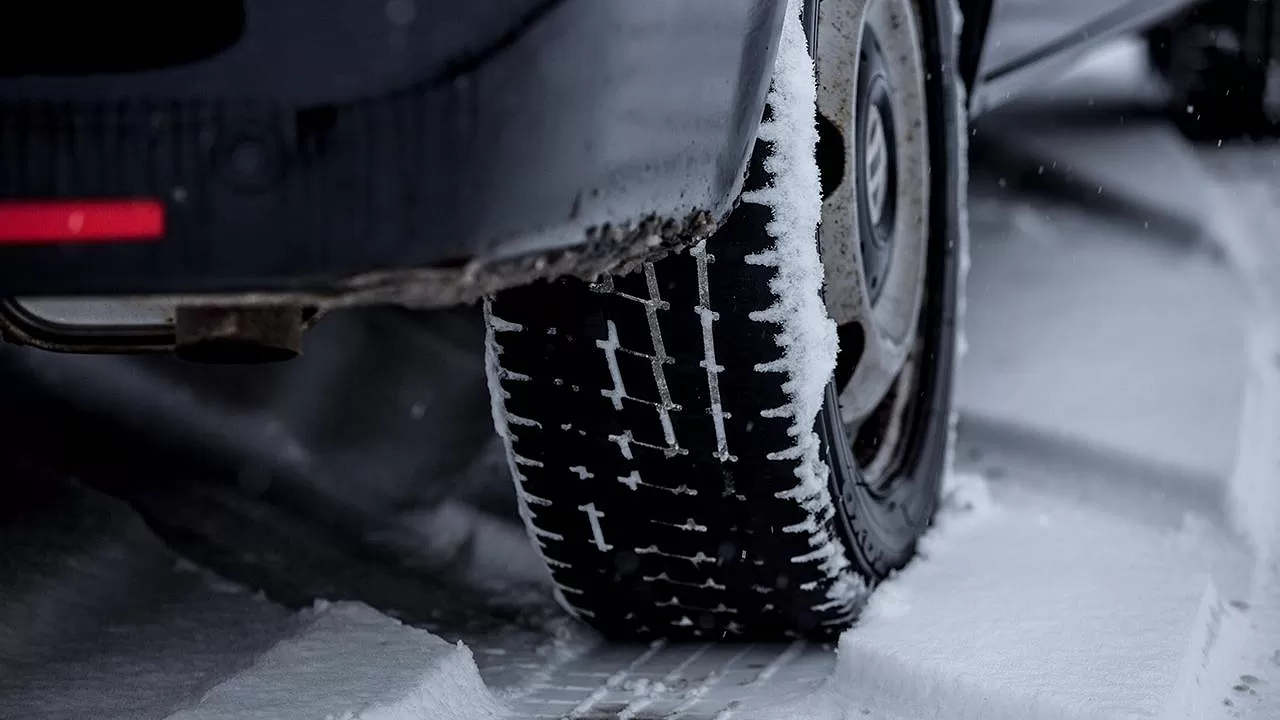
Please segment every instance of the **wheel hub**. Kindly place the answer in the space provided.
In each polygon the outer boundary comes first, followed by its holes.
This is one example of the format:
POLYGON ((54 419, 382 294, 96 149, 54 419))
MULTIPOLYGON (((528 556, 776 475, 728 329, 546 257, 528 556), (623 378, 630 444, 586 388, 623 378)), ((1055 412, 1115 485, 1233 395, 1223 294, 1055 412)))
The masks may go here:
POLYGON ((897 183, 896 133, 894 125, 893 90, 878 43, 869 27, 863 42, 863 57, 859 67, 858 128, 855 156, 862 159, 857 178, 857 207, 861 257, 868 293, 873 304, 879 301, 893 255, 893 242, 895 234, 897 183))
POLYGON ((864 155, 865 161, 864 172, 866 180, 866 202, 873 226, 879 226, 886 213, 891 183, 890 177, 891 171, 889 155, 890 148, 886 135, 885 109, 876 104, 869 111, 868 124, 864 142, 864 155))

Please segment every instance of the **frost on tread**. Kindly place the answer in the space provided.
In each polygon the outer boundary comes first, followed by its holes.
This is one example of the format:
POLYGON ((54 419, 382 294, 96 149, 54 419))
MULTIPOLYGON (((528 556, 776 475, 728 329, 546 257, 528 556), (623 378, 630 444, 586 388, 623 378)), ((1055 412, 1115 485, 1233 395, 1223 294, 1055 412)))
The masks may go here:
POLYGON ((820 453, 820 441, 813 427, 823 403, 825 388, 835 369, 838 348, 835 324, 827 314, 821 295, 823 267, 818 251, 817 229, 821 214, 821 189, 816 158, 816 73, 793 1, 784 27, 768 101, 773 116, 761 124, 759 138, 772 144, 773 152, 764 163, 772 178, 785 178, 785 184, 773 182, 761 190, 745 193, 742 200, 767 206, 774 216, 767 229, 777 242, 769 251, 748 257, 748 263, 775 267, 777 272, 770 285, 776 300, 768 309, 751 313, 751 320, 778 324, 783 330, 774 339, 784 353, 778 360, 756 366, 759 372, 783 372, 788 378, 783 387, 791 402, 783 406, 762 411, 764 417, 789 417, 794 447, 770 455, 772 460, 796 462, 796 486, 778 491, 778 497, 799 502, 808 514, 808 520, 785 531, 809 533, 812 553, 794 558, 794 562, 820 562, 823 574, 832 582, 829 593, 831 607, 849 611, 866 589, 862 578, 853 572, 839 539, 833 533, 834 504, 830 493, 829 470, 820 453))

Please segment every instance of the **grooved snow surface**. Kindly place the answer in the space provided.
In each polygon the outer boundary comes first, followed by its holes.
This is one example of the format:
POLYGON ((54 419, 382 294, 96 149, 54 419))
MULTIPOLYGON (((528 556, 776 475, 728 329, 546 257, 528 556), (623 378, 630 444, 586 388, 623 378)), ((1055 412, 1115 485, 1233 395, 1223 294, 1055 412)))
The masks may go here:
POLYGON ((505 715, 506 710, 484 686, 470 650, 393 619, 362 604, 317 602, 313 608, 295 614, 172 555, 126 506, 72 486, 53 485, 22 491, 38 498, 3 526, 5 583, 0 588, 0 717, 27 720, 131 720, 142 718, 185 720, 421 720, 481 720, 505 715))

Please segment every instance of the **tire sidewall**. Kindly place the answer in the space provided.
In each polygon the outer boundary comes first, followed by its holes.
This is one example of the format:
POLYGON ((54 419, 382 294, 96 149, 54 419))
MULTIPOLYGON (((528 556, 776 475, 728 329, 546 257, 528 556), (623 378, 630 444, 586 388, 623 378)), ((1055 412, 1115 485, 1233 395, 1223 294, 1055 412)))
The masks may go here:
MULTIPOLYGON (((842 508, 838 524, 851 555, 872 580, 882 578, 906 564, 913 556, 918 537, 928 527, 938 502, 942 481, 949 469, 953 439, 953 393, 958 360, 958 334, 967 239, 964 225, 965 143, 961 78, 956 74, 957 40, 953 29, 958 11, 949 0, 925 1, 919 7, 926 73, 925 96, 929 116, 930 206, 926 286, 920 336, 924 366, 912 391, 923 397, 910 415, 900 479, 884 495, 876 496, 865 484, 855 466, 832 393, 819 423, 826 460, 831 467, 832 494, 842 508)), ((861 117, 854 124, 861 130, 861 117)))

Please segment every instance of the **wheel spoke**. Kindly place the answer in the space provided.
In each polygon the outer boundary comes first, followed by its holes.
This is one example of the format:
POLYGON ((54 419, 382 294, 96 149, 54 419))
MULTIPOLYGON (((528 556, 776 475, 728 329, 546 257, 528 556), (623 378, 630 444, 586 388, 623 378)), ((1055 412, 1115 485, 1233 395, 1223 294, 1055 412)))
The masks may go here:
POLYGON ((874 322, 863 326, 866 343, 863 353, 856 366, 852 377, 840 391, 841 414, 845 423, 856 431, 884 399, 899 376, 914 345, 915 324, 911 323, 910 334, 899 338, 892 337, 874 322))
POLYGON ((907 408, 912 398, 911 389, 915 366, 914 355, 909 356, 897 380, 896 386, 890 390, 893 394, 887 422, 875 445, 875 452, 866 462, 863 472, 864 481, 874 488, 882 487, 890 477, 890 470, 899 457, 900 442, 906 429, 907 419, 907 408))

